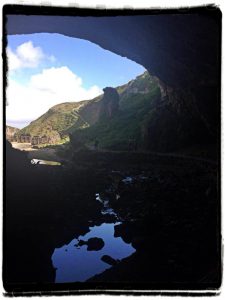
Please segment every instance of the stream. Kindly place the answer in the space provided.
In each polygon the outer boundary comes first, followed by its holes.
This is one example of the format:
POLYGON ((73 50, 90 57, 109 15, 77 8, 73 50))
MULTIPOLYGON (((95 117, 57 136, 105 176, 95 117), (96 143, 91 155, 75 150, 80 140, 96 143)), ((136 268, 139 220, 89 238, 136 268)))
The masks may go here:
POLYGON ((74 239, 68 244, 54 250, 52 257, 52 263, 56 271, 55 283, 76 282, 83 282, 96 275, 101 273, 107 269, 111 268, 115 264, 120 263, 120 260, 131 255, 136 251, 131 244, 125 243, 121 237, 114 237, 115 228, 114 227, 122 223, 119 217, 109 205, 109 200, 100 196, 100 194, 96 194, 94 198, 102 204, 101 214, 114 216, 114 222, 110 223, 103 223, 99 225, 89 227, 89 232, 74 239))

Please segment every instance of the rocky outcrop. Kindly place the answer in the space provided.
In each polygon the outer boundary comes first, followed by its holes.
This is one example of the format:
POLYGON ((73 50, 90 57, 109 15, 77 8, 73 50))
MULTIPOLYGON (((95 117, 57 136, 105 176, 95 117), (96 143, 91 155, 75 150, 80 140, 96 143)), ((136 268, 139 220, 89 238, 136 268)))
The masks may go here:
POLYGON ((117 112, 119 109, 119 95, 116 89, 111 87, 107 87, 103 89, 104 93, 104 95, 102 99, 101 100, 100 117, 112 118, 117 112))
POLYGON ((99 119, 100 112, 101 106, 101 100, 103 96, 104 95, 102 95, 98 97, 89 101, 85 101, 87 102, 80 108, 78 112, 80 116, 81 121, 84 120, 88 125, 92 125, 96 123, 99 119))
POLYGON ((49 142, 47 143, 52 144, 57 144, 61 139, 61 138, 60 134, 56 131, 54 131, 53 135, 52 133, 49 139, 49 142))
POLYGON ((11 126, 6 125, 6 138, 8 141, 12 141, 14 139, 14 135, 19 131, 19 129, 11 126))
POLYGON ((112 266, 117 264, 119 261, 120 260, 115 260, 115 259, 108 255, 103 255, 101 258, 102 261, 112 266))
POLYGON ((87 251, 96 251, 100 250, 104 247, 105 243, 104 243, 103 239, 95 237, 93 238, 88 239, 88 241, 80 240, 79 240, 78 244, 74 245, 77 247, 84 246, 82 245, 87 245, 87 251))
POLYGON ((11 139, 11 141, 12 141, 20 143, 31 143, 32 145, 47 144, 54 144, 58 143, 61 139, 61 138, 60 134, 56 131, 52 131, 51 134, 51 136, 43 135, 44 136, 36 135, 24 134, 20 134, 18 130, 17 134, 16 132, 11 139))

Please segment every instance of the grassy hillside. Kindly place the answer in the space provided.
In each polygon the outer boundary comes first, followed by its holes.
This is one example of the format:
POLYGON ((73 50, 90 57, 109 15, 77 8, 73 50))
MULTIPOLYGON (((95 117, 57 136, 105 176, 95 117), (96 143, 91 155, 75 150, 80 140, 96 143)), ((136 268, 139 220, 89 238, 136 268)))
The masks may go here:
POLYGON ((30 123, 27 127, 23 128, 20 132, 22 134, 40 135, 49 134, 53 131, 63 132, 73 124, 75 123, 78 118, 76 111, 77 108, 81 105, 83 104, 79 103, 63 103, 53 107, 46 113, 40 117, 36 120, 30 123))
POLYGON ((98 139, 101 147, 114 149, 127 149, 129 139, 140 141, 142 128, 146 121, 150 118, 152 109, 154 109, 155 103, 160 96, 160 91, 156 79, 147 72, 145 72, 141 75, 124 85, 117 87, 116 89, 120 97, 118 112, 111 119, 99 118, 102 103, 101 101, 103 94, 91 100, 76 102, 71 102, 59 104, 51 108, 43 115, 36 120, 32 122, 26 127, 20 130, 19 134, 29 134, 32 136, 44 136, 53 137, 54 142, 54 136, 60 135, 62 140, 70 135, 71 139, 76 142, 79 141, 89 146, 92 144, 95 139, 98 139))
POLYGON ((92 126, 84 129, 79 129, 74 132, 72 139, 75 145, 77 141, 87 144, 86 145, 91 147, 96 139, 100 142, 99 146, 102 148, 126 150, 129 146, 130 140, 136 141, 138 145, 143 144, 142 137, 143 136, 142 132, 146 122, 150 119, 155 110, 156 102, 161 96, 159 87, 155 79, 146 72, 144 74, 138 77, 127 84, 117 88, 120 95, 119 111, 112 119, 102 119, 92 126))

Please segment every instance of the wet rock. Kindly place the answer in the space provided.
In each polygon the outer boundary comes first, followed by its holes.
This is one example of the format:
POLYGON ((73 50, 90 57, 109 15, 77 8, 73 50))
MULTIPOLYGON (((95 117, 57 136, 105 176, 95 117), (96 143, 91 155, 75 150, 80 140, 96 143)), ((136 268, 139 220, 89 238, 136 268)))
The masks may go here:
POLYGON ((102 261, 110 265, 112 265, 112 266, 117 264, 120 260, 116 260, 110 256, 108 255, 103 255, 101 258, 102 261))
POLYGON ((112 214, 103 214, 102 219, 103 222, 108 223, 113 223, 117 221, 117 219, 116 215, 112 214))
POLYGON ((130 243, 131 241, 132 236, 130 232, 130 226, 126 223, 125 222, 114 226, 114 237, 122 237, 122 238, 126 243, 130 243))
POLYGON ((136 249, 140 249, 144 247, 147 248, 150 246, 152 246, 151 241, 152 243, 152 241, 149 236, 134 236, 132 239, 132 246, 136 249))
POLYGON ((123 183, 127 184, 131 184, 133 182, 133 178, 129 176, 122 180, 123 183))
POLYGON ((87 244, 87 241, 81 240, 79 240, 79 242, 73 246, 79 247, 87 244))
POLYGON ((87 248, 88 251, 96 251, 100 250, 104 247, 105 243, 104 243, 103 239, 95 237, 96 238, 90 238, 87 242, 88 247, 87 248))
POLYGON ((85 245, 87 245, 87 250, 90 251, 96 251, 101 250, 104 246, 105 243, 104 243, 103 239, 95 237, 93 238, 88 239, 88 241, 81 240, 80 239, 78 243, 73 246, 79 247, 85 245))

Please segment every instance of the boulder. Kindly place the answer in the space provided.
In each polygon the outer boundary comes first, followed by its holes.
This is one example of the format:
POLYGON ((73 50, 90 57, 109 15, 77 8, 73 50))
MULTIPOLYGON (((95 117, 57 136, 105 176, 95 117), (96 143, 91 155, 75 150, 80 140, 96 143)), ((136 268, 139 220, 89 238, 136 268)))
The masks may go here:
POLYGON ((115 259, 108 255, 103 255, 101 258, 102 261, 108 264, 114 266, 112 265, 116 265, 119 261, 120 260, 115 260, 115 259))
POLYGON ((104 243, 103 239, 95 237, 94 238, 90 238, 87 242, 88 247, 87 248, 88 251, 96 251, 100 250, 104 247, 105 243, 104 243))
POLYGON ((80 240, 79 240, 78 244, 75 245, 76 247, 79 246, 87 245, 87 250, 90 251, 96 251, 100 250, 104 247, 105 243, 104 243, 103 239, 95 237, 93 238, 88 239, 88 241, 80 240))

